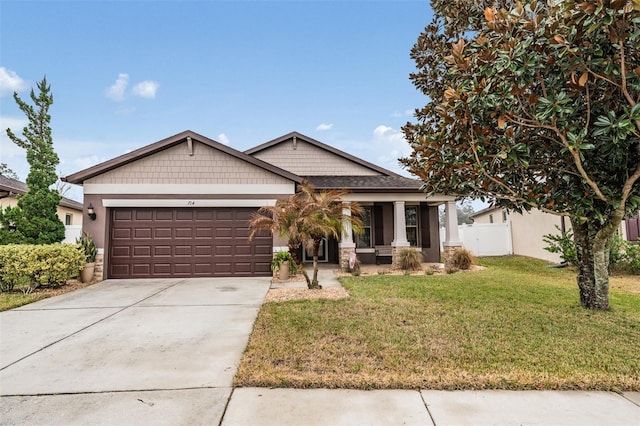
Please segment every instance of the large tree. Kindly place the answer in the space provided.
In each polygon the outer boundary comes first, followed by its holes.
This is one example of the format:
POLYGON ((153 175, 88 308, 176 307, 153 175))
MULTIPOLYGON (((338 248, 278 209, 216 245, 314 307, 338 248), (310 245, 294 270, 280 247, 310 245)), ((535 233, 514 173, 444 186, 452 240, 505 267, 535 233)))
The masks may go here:
POLYGON ((318 262, 319 250, 322 240, 329 237, 340 238, 346 218, 350 219, 353 230, 357 231, 361 229, 362 222, 360 217, 363 211, 357 203, 349 203, 345 206, 342 199, 348 192, 340 190, 317 191, 313 185, 304 181, 299 187, 297 193, 276 202, 275 206, 266 206, 259 209, 252 217, 250 224, 250 240, 258 231, 267 230, 282 237, 287 237, 289 249, 295 260, 297 249, 301 246, 310 251, 313 256, 313 277, 309 278, 304 269, 300 268, 304 275, 309 289, 317 289, 321 287, 318 281, 318 262), (350 206, 351 216, 347 218, 342 208, 350 206))
POLYGON ((407 123, 403 130, 414 151, 402 162, 424 181, 428 193, 440 192, 494 201, 496 205, 520 212, 534 208, 571 218, 578 255, 578 284, 581 302, 586 308, 605 309, 609 307, 608 263, 611 241, 623 218, 640 208, 640 0, 530 1, 459 1, 433 0, 434 19, 420 36, 411 53, 419 71, 410 76, 416 87, 429 97, 428 105, 416 111, 417 123, 407 123))
POLYGON ((53 102, 53 97, 50 93, 50 88, 45 77, 37 86, 39 92, 37 96, 32 88, 30 95, 33 106, 26 103, 14 92, 14 98, 20 109, 26 116, 29 122, 22 132, 22 138, 13 133, 11 129, 6 130, 8 137, 17 145, 26 150, 26 155, 30 168, 26 181, 28 190, 24 195, 19 196, 17 206, 13 208, 7 207, 4 212, 0 212, 0 241, 7 242, 39 244, 48 244, 62 241, 65 236, 65 228, 57 214, 57 207, 61 199, 57 190, 51 188, 57 181, 56 167, 59 163, 59 159, 53 148, 53 142, 51 133, 49 109, 53 102))

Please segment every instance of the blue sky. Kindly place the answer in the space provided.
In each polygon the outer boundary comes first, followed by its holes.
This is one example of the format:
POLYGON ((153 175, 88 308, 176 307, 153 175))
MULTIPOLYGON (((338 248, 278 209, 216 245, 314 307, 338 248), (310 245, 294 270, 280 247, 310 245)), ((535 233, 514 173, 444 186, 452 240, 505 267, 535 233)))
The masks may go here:
MULTIPOLYGON (((431 16, 428 1, 292 1, 22 1, 0 0, 0 161, 9 165, 23 181, 29 171, 24 152, 7 139, 4 128, 20 131, 26 122, 11 96, 14 90, 26 101, 30 89, 46 74, 55 99, 51 111, 54 146, 60 157, 59 173, 66 175, 189 129, 242 151, 295 130, 399 173, 398 157, 411 152, 399 129, 427 99, 412 86, 408 75, 416 68, 409 56, 411 47, 431 16)), ((76 199, 82 191, 73 191, 70 195, 76 199)))

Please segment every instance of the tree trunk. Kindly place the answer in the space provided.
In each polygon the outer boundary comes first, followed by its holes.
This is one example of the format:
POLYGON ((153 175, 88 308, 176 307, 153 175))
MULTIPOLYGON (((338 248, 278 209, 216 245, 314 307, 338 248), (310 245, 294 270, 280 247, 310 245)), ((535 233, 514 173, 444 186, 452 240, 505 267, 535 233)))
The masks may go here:
POLYGON ((590 309, 604 310, 609 309, 609 277, 608 268, 611 243, 615 229, 611 230, 611 226, 606 226, 598 229, 595 223, 571 218, 574 235, 574 241, 576 246, 579 270, 577 279, 580 295, 580 301, 583 307, 590 309))
POLYGON ((308 288, 315 289, 320 289, 321 287, 318 281, 318 265, 319 249, 321 241, 320 239, 314 239, 313 248, 313 278, 311 282, 311 286, 308 288))

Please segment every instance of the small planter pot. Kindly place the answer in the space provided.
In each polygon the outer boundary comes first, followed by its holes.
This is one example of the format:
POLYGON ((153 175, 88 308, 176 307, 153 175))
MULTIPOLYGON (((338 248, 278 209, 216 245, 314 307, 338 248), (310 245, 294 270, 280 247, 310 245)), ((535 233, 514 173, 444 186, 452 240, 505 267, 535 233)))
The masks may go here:
POLYGON ((95 262, 93 263, 87 263, 85 264, 83 269, 80 274, 81 281, 84 283, 88 283, 92 281, 94 276, 95 266, 95 262))
POLYGON ((279 266, 279 279, 282 280, 288 280, 290 277, 290 266, 288 262, 281 262, 279 266))

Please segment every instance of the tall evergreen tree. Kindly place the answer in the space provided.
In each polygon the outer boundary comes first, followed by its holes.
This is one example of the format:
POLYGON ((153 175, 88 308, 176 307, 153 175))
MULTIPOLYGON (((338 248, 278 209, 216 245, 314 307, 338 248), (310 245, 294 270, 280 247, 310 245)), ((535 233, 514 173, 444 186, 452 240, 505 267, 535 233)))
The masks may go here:
POLYGON ((17 145, 25 150, 30 169, 26 182, 28 188, 27 193, 19 197, 17 206, 13 208, 7 207, 4 212, 0 212, 0 243, 17 243, 48 244, 63 241, 65 234, 65 227, 57 215, 57 207, 60 202, 61 197, 57 190, 49 188, 57 181, 56 167, 59 162, 59 156, 54 152, 50 124, 49 109, 53 102, 53 98, 45 76, 37 85, 39 92, 37 96, 32 88, 30 95, 34 105, 30 105, 25 102, 14 92, 14 98, 19 107, 29 120, 29 124, 22 131, 23 138, 19 137, 9 129, 6 130, 8 137, 17 145))

